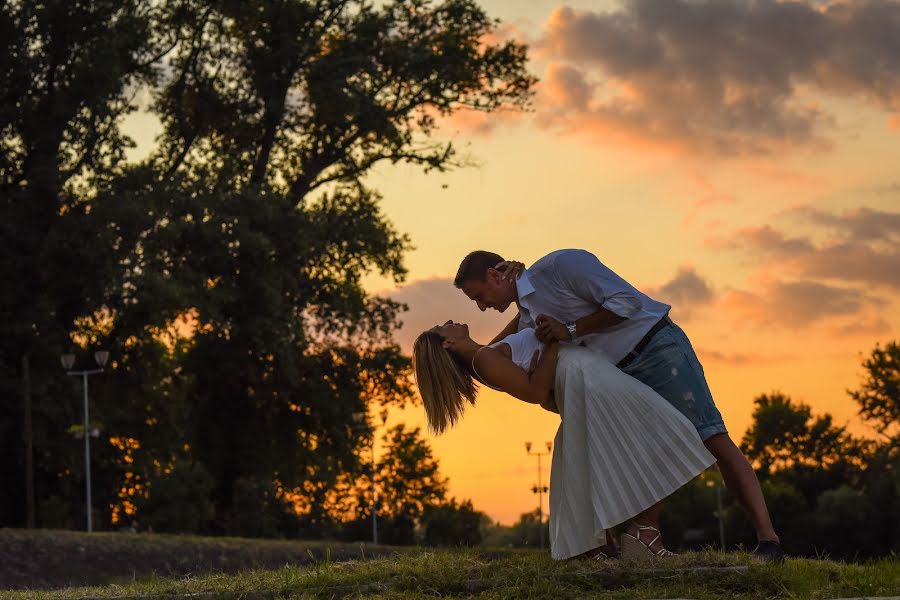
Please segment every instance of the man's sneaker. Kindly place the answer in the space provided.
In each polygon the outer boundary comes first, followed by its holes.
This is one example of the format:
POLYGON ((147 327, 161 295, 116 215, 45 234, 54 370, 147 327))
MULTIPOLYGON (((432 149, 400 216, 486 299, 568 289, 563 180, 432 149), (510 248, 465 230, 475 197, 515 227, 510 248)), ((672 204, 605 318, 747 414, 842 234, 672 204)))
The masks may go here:
POLYGON ((779 543, 774 541, 760 541, 755 549, 751 553, 751 557, 762 562, 768 562, 778 564, 784 563, 784 553, 779 543))

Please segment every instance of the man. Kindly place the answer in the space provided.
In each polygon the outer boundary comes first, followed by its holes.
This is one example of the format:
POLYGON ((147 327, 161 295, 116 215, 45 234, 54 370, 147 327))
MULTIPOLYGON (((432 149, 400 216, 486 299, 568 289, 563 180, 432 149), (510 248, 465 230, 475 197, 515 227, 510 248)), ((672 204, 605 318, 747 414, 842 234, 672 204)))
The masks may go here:
MULTIPOLYGON (((535 328, 537 336, 544 341, 552 339, 583 344, 602 353, 620 369, 651 387, 684 414, 695 426, 706 447, 716 459, 725 484, 738 499, 753 523, 759 542, 752 554, 758 559, 775 562, 783 562, 783 552, 773 527, 756 474, 740 450, 731 439, 709 390, 702 368, 686 335, 668 316, 670 306, 652 299, 635 288, 604 265, 592 254, 583 250, 559 250, 540 259, 527 270, 521 263, 508 262, 494 252, 474 251, 463 259, 453 283, 484 311, 491 308, 502 313, 515 302, 520 312, 491 343, 524 328, 535 328)), ((633 536, 644 532, 634 529, 633 536)))

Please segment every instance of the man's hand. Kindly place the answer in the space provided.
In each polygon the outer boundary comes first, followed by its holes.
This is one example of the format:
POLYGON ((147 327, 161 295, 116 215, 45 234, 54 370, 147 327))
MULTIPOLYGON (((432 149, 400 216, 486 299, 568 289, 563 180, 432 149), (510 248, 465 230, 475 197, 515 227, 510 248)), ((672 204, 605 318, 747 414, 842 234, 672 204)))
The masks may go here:
POLYGON ((535 332, 538 339, 542 342, 547 343, 553 340, 562 341, 567 341, 571 340, 568 330, 564 324, 547 315, 541 314, 536 319, 536 328, 535 332))
POLYGON ((502 273, 503 273, 503 280, 510 282, 518 279, 521 274, 525 269, 525 265, 523 263, 516 261, 503 261, 494 266, 494 268, 502 273))

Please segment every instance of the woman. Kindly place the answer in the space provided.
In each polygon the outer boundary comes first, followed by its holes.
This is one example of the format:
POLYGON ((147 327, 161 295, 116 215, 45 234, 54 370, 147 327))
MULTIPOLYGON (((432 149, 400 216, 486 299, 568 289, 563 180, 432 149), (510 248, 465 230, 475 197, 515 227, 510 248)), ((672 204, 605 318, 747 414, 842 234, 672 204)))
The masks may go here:
POLYGON ((622 557, 643 558, 668 555, 657 528, 660 501, 716 462, 706 450, 690 422, 652 389, 627 375, 594 351, 577 345, 541 344, 530 328, 511 335, 492 346, 483 346, 470 339, 467 325, 448 322, 419 335, 413 347, 414 370, 430 428, 438 434, 457 423, 467 402, 474 403, 477 388, 476 379, 488 386, 560 414, 562 420, 554 442, 551 471, 550 510, 551 555, 556 559, 579 557, 605 557, 617 552, 607 530, 632 518, 628 532, 622 536, 622 557), (538 356, 537 365, 529 375, 530 364, 538 356))

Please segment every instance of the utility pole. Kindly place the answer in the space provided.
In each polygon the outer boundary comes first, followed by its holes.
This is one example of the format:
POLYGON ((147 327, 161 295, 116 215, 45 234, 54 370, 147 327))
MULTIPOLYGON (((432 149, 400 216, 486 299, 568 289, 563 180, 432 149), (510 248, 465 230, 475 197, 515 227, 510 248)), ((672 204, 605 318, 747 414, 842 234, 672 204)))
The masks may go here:
POLYGON ((539 548, 544 549, 543 507, 542 495, 550 490, 548 487, 542 484, 542 480, 541 457, 550 454, 552 447, 552 442, 546 442, 546 452, 531 452, 532 442, 525 442, 526 452, 530 455, 537 456, 538 481, 537 485, 532 487, 532 491, 538 495, 539 503, 538 511, 539 521, 539 548))
POLYGON ((88 376, 103 373, 110 353, 102 350, 94 353, 95 360, 99 368, 76 371, 71 370, 75 361, 75 354, 66 354, 61 356, 61 363, 67 375, 81 377, 83 381, 83 400, 84 422, 83 430, 85 447, 85 466, 86 506, 86 528, 88 533, 92 533, 92 509, 90 455, 90 438, 92 434, 89 425, 88 376))
POLYGON ((35 500, 33 458, 33 434, 31 400, 31 388, 29 364, 29 356, 26 352, 22 358, 23 396, 24 404, 24 430, 23 434, 25 446, 25 477, 26 499, 26 528, 32 529, 36 527, 35 512, 35 500))
MULTIPOLYGON (((374 545, 379 544, 378 529, 378 520, 377 516, 378 508, 378 504, 376 482, 376 467, 377 467, 375 446, 377 434, 377 424, 373 424, 370 431, 372 435, 371 442, 371 480, 372 502, 372 540, 374 545)), ((352 418, 355 424, 353 430, 364 431, 368 428, 368 420, 366 412, 356 412, 352 414, 352 418)), ((381 423, 383 427, 386 423, 387 413, 386 409, 380 413, 381 423)))
POLYGON ((724 521, 724 512, 722 504, 722 491, 723 483, 718 483, 712 479, 708 479, 706 483, 707 487, 711 488, 715 488, 717 504, 717 509, 714 513, 718 520, 719 535, 720 541, 720 545, 722 552, 726 551, 726 547, 724 521))

